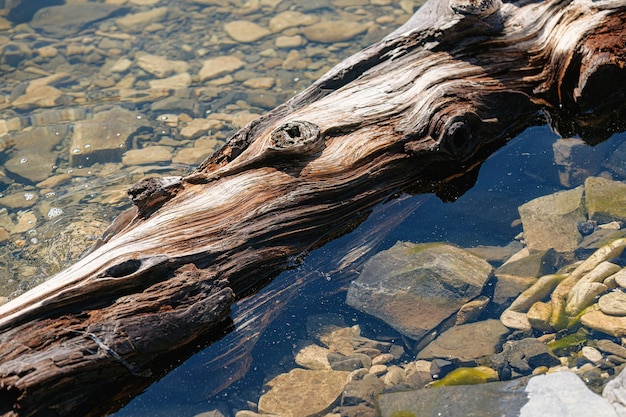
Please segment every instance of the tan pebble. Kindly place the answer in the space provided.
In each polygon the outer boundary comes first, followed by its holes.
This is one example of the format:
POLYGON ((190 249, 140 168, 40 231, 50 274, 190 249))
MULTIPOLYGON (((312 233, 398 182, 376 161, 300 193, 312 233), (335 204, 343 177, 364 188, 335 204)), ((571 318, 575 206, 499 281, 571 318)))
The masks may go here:
POLYGON ((377 364, 379 365, 372 365, 369 370, 369 373, 378 376, 385 374, 387 371, 387 366, 382 364, 377 364))
POLYGON ((224 25, 224 29, 231 38, 238 42, 247 43, 259 40, 273 33, 268 29, 264 28, 255 23, 248 21, 241 20, 229 22, 224 25))
POLYGON ((256 78, 252 78, 245 81, 243 85, 249 88, 256 89, 270 89, 274 84, 276 80, 272 77, 260 77, 256 78))
POLYGON ((406 379, 406 375, 403 369, 397 366, 392 366, 388 368, 387 372, 382 379, 384 383, 387 387, 398 385, 406 379))
POLYGON ((365 368, 360 368, 350 372, 350 373, 348 377, 348 381, 363 380, 364 376, 369 374, 369 370, 365 368))
POLYGON ((222 56, 205 60, 199 74, 200 80, 204 81, 222 76, 233 72, 243 67, 246 64, 240 59, 233 56, 222 56))
POLYGON ((596 363, 600 362, 603 358, 603 356, 601 352, 597 349, 593 347, 589 346, 584 346, 581 351, 582 355, 591 362, 596 363))
POLYGON ((58 55, 58 49, 52 46, 46 46, 38 49, 36 51, 39 55, 45 58, 52 58, 58 55))
POLYGON ((386 364, 394 360, 394 356, 393 355, 389 353, 385 353, 377 356, 372 359, 372 365, 385 364, 386 364))
POLYGON ((532 370, 532 375, 540 375, 545 374, 548 372, 549 368, 546 366, 539 366, 532 370))
POLYGON ((614 316, 626 316, 626 293, 619 291, 612 291, 604 295, 599 298, 598 303, 600 309, 603 313, 614 316))
POLYGON ((277 48, 293 48, 301 46, 304 42, 304 40, 301 36, 297 35, 293 36, 280 36, 275 39, 275 44, 277 48))

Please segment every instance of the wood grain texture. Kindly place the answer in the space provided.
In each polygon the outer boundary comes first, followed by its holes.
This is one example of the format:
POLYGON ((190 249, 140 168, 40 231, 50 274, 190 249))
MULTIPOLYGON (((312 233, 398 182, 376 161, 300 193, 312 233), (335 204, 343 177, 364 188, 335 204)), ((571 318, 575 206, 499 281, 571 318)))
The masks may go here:
POLYGON ((136 206, 116 220, 93 250, 76 264, 0 308, 0 414, 7 416, 100 415, 112 410, 160 376, 159 363, 200 337, 221 332, 228 323, 229 306, 285 269, 295 266, 309 251, 357 226, 372 207, 398 193, 433 192, 452 200, 472 184, 471 177, 490 154, 528 126, 548 122, 563 135, 576 133, 591 141, 606 136, 607 129, 623 131, 626 82, 626 0, 578 0, 516 1, 430 0, 405 25, 377 43, 342 62, 302 93, 246 126, 188 176, 144 180, 129 191, 136 206), (94 406, 93 399, 107 392, 111 402, 94 406))

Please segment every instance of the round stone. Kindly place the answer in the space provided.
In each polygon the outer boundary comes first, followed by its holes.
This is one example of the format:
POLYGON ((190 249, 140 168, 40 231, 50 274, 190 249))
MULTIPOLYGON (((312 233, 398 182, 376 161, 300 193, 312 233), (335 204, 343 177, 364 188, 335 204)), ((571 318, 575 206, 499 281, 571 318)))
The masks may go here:
POLYGON ((618 316, 626 316, 626 293, 616 290, 604 295, 599 299, 598 303, 601 311, 607 315, 618 316))

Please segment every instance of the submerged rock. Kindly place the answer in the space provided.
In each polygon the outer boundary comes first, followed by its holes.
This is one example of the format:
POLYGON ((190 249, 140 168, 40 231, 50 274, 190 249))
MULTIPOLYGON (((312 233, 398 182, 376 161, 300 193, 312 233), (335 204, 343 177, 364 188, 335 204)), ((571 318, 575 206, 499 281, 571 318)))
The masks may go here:
POLYGON ((347 383, 349 372, 325 370, 312 370, 294 369, 288 373, 279 375, 266 384, 271 389, 259 399, 258 407, 260 413, 269 414, 276 414, 286 417, 304 417, 320 415, 336 403, 347 383))
POLYGON ((626 221, 626 184, 616 181, 614 181, 599 177, 591 177, 586 179, 585 184, 585 204, 588 210, 589 218, 602 222, 609 222, 615 220, 626 221))
POLYGON ((30 24, 33 28, 38 29, 49 35, 60 37, 66 37, 75 34, 88 25, 92 23, 106 18, 121 10, 121 6, 116 5, 90 2, 88 3, 68 4, 43 8, 36 12, 30 24))
POLYGON ((492 268, 487 262, 462 249, 442 243, 418 244, 399 242, 390 249, 379 253, 368 261, 358 279, 352 282, 348 291, 346 303, 351 306, 381 319, 394 328, 412 339, 419 340, 456 312, 467 302, 479 296, 484 285, 491 276, 492 268))
POLYGON ((443 358, 465 362, 477 359, 481 357, 495 353, 503 338, 510 331, 499 320, 492 319, 484 321, 471 323, 453 327, 443 333, 436 339, 424 348, 416 357, 419 359, 443 358))
POLYGON ((573 251, 582 239, 577 227, 578 223, 586 220, 582 198, 583 194, 583 186, 571 190, 563 191, 537 198, 526 203, 518 208, 524 231, 524 238, 529 249, 533 250, 547 250, 552 248, 558 252, 566 252, 573 251))

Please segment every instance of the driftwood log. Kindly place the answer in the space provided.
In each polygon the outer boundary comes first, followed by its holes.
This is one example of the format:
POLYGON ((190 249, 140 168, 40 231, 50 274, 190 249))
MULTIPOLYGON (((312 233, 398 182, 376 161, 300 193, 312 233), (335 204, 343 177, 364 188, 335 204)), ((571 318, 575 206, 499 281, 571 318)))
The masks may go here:
POLYGON ((235 134, 224 147, 186 177, 145 179, 129 190, 135 206, 117 218, 94 249, 75 265, 0 308, 0 415, 13 416, 102 415, 115 410, 161 375, 169 359, 186 355, 191 342, 221 334, 229 325, 229 307, 242 296, 251 294, 283 270, 297 265, 310 250, 355 228, 375 205, 400 193, 432 192, 452 200, 470 186, 481 162, 526 127, 547 122, 563 135, 575 134, 594 142, 626 127, 626 0, 559 0, 502 2, 498 0, 430 0, 400 29, 336 66, 312 86, 235 134), (103 404, 93 400, 104 395, 111 400, 103 404))

